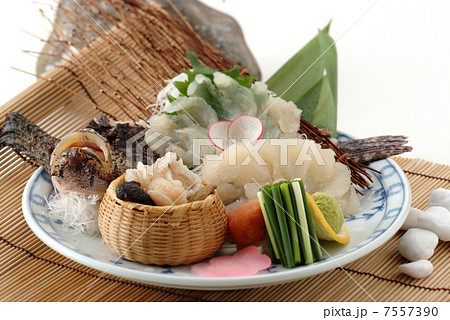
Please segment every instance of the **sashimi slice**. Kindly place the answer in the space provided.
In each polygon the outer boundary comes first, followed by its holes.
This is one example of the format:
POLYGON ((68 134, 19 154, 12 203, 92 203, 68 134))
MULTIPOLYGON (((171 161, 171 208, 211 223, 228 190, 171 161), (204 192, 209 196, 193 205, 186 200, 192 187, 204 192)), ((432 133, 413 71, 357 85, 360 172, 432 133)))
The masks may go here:
POLYGON ((260 139, 262 137, 264 130, 263 124, 260 119, 255 117, 246 115, 238 116, 229 126, 228 131, 228 138, 232 141, 240 141, 246 139, 253 143, 260 139))
POLYGON ((262 254, 258 248, 254 246, 249 246, 239 251, 231 256, 223 256, 212 258, 209 262, 196 264, 191 267, 191 271, 194 275, 204 277, 223 277, 246 276, 253 275, 262 270, 269 268, 272 263, 270 257, 264 254, 262 254))
POLYGON ((228 131, 229 127, 232 122, 233 121, 227 120, 221 120, 223 121, 218 121, 212 124, 210 128, 209 129, 208 134, 209 138, 214 145, 218 148, 223 151, 225 147, 228 142, 228 131))

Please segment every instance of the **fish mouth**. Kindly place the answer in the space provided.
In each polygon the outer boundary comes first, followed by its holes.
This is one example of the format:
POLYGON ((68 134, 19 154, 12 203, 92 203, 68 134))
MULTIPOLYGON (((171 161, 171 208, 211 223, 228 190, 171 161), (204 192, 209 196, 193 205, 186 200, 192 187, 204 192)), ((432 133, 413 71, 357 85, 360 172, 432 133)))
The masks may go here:
POLYGON ((52 154, 50 162, 50 170, 53 183, 58 192, 63 193, 75 192, 85 194, 91 194, 104 195, 109 184, 115 178, 112 151, 107 140, 94 131, 81 131, 71 133, 62 139, 55 148, 52 154))

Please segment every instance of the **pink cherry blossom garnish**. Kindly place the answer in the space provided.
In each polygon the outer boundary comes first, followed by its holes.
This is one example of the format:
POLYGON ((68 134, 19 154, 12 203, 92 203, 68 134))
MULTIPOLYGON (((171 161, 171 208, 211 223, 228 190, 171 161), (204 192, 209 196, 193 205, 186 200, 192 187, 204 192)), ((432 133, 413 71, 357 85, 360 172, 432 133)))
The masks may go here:
POLYGON ((270 267, 272 263, 270 257, 264 254, 262 254, 258 248, 254 246, 249 246, 239 251, 231 256, 226 256, 214 257, 208 262, 196 264, 191 267, 192 274, 203 277, 228 277, 247 276, 256 274, 258 271, 266 269, 270 267))

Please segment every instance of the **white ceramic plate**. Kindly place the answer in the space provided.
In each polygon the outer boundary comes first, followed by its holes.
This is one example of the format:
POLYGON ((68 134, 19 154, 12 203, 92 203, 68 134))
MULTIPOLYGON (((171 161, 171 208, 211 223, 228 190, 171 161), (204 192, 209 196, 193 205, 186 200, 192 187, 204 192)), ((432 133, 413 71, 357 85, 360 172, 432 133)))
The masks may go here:
MULTIPOLYGON (((48 175, 42 168, 38 169, 29 180, 24 191, 22 205, 25 218, 32 231, 45 243, 59 253, 75 261, 103 272, 136 281, 169 287, 209 290, 240 289, 277 284, 300 279, 340 267, 366 255, 380 246, 392 237, 400 228, 407 216, 411 201, 411 193, 408 181, 400 167, 391 158, 371 163, 371 167, 382 172, 382 175, 371 173, 374 181, 371 190, 367 190, 361 200, 361 207, 358 213, 346 218, 345 225, 350 234, 350 242, 344 246, 332 243, 323 243, 324 259, 311 265, 288 269, 276 264, 254 276, 215 278, 196 277, 190 273, 190 266, 177 267, 145 265, 120 258, 107 247, 100 236, 93 237, 82 234, 69 232, 62 228, 62 221, 44 214, 46 199, 52 194, 53 188, 48 175)), ((227 253, 234 251, 234 244, 227 242, 217 254, 227 253)))

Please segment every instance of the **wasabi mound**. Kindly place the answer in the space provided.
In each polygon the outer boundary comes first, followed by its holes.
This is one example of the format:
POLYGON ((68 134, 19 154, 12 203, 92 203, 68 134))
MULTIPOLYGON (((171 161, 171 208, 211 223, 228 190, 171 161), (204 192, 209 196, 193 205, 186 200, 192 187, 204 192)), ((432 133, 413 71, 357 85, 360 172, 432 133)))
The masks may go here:
POLYGON ((338 233, 344 223, 344 216, 342 212, 341 206, 333 196, 331 195, 320 192, 316 192, 311 196, 321 211, 324 217, 334 232, 338 233))

